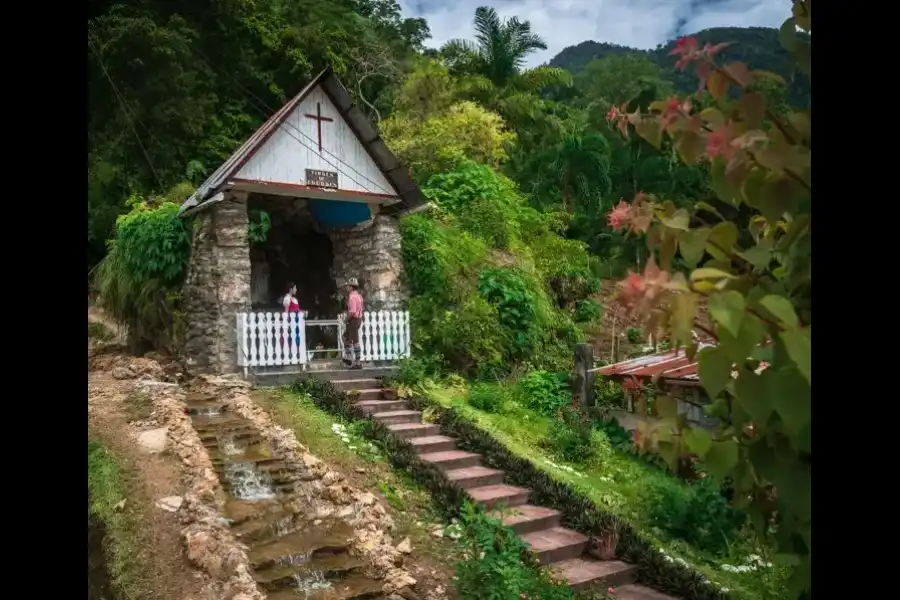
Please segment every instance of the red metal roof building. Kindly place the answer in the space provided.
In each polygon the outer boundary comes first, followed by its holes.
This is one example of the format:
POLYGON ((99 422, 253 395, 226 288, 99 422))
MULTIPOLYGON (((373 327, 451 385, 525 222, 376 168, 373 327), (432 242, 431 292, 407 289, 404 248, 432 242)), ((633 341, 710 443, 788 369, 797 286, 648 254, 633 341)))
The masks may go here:
MULTIPOLYGON (((636 358, 623 361, 597 369, 596 373, 617 381, 628 380, 633 378, 650 380, 654 380, 659 384, 667 384, 685 386, 699 386, 698 363, 695 355, 693 360, 689 359, 683 349, 678 349, 636 358)), ((699 349, 710 345, 701 343, 699 349)))

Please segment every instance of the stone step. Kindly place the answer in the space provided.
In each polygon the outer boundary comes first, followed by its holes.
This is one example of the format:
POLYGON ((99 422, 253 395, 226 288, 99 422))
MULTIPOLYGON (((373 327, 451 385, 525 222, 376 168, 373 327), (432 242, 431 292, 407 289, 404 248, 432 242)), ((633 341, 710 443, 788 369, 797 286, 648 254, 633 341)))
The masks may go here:
POLYGON ((581 556, 587 546, 588 538, 578 532, 562 527, 554 527, 549 529, 541 530, 520 536, 531 548, 537 555, 541 564, 545 565, 581 556))
POLYGON ((637 584, 628 584, 616 588, 616 598, 623 600, 679 600, 676 598, 657 591, 637 584))
POLYGON ((254 427, 250 424, 246 424, 234 429, 230 429, 202 428, 194 428, 202 441, 215 440, 219 438, 231 437, 235 439, 242 439, 257 433, 254 427))
POLYGON ((364 565, 360 560, 351 557, 346 553, 339 553, 299 564, 273 564, 266 568, 258 570, 253 573, 253 579, 267 591, 275 591, 296 585, 296 577, 303 578, 313 573, 330 581, 346 578, 349 573, 361 571, 364 565))
POLYGON ((332 582, 330 587, 313 591, 301 592, 296 589, 285 589, 267 594, 268 600, 378 600, 386 597, 382 591, 385 581, 373 579, 361 573, 351 573, 347 578, 332 582))
POLYGON ((451 450, 449 451, 434 452, 419 454, 420 458, 437 466, 442 470, 446 471, 468 467, 478 466, 482 457, 478 454, 457 450, 451 450))
POLYGON ((283 536, 287 532, 292 532, 302 524, 304 517, 302 513, 294 513, 285 508, 284 512, 267 514, 258 519, 248 519, 238 524, 232 525, 231 530, 232 534, 242 542, 250 546, 264 544, 283 536))
POLYGON ((504 511, 496 511, 491 515, 500 518, 503 524, 508 526, 519 535, 523 535, 559 526, 561 521, 561 513, 556 510, 544 507, 527 504, 523 504, 504 511))
MULTIPOLYGON (((618 599, 627 597, 621 591, 629 584, 635 581, 637 570, 636 566, 617 560, 601 561, 587 556, 565 559, 549 566, 568 582, 571 587, 576 590, 583 590, 594 585, 605 587, 615 586, 615 597, 618 599)), ((642 599, 651 600, 675 600, 667 596, 661 595, 658 597, 628 596, 634 600, 642 599)))
POLYGON ((214 450, 210 451, 210 459, 213 465, 218 468, 222 467, 227 463, 254 463, 257 467, 261 467, 271 465, 284 465, 283 459, 257 451, 251 449, 240 455, 227 454, 219 450, 214 450))
POLYGON ((418 453, 429 453, 456 450, 455 439, 451 437, 440 435, 432 435, 430 436, 415 437, 409 440, 418 453))
POLYGON ((397 371, 397 367, 393 366, 372 366, 365 364, 363 369, 351 369, 343 367, 338 360, 331 368, 319 369, 310 367, 307 372, 307 375, 324 380, 333 381, 352 380, 369 379, 376 380, 380 377, 392 377, 396 375, 397 371))
POLYGON ((527 489, 503 484, 494 485, 471 488, 467 490, 467 494, 476 502, 482 505, 487 510, 493 509, 500 506, 515 507, 527 503, 531 491, 527 489))
POLYGON ((480 466, 474 466, 448 470, 446 474, 447 479, 455 483, 463 489, 467 489, 492 485, 503 483, 504 473, 503 471, 480 466))
POLYGON ((249 549, 248 556, 251 568, 257 571, 273 566, 279 559, 297 556, 303 556, 306 561, 330 555, 345 553, 352 536, 344 532, 314 532, 304 529, 300 529, 266 543, 255 545, 249 549))
POLYGON ((373 389, 365 389, 357 390, 359 393, 357 397, 358 401, 383 400, 381 388, 375 388, 373 389))
POLYGON ((419 437, 434 436, 440 433, 440 428, 437 424, 417 423, 401 423, 399 424, 392 424, 388 425, 388 429, 396 436, 410 440, 419 437))
POLYGON ((238 415, 228 412, 218 415, 197 415, 191 416, 191 424, 198 433, 207 432, 223 432, 237 430, 247 427, 253 427, 252 423, 246 419, 238 415))
POLYGON ((354 403, 354 406, 360 409, 364 415, 369 415, 381 412, 388 412, 401 410, 405 410, 407 406, 406 402, 402 400, 387 401, 385 400, 365 400, 354 403))
POLYGON ((332 380, 331 382, 339 391, 361 390, 378 388, 378 383, 376 379, 372 378, 366 379, 346 379, 332 380))
POLYGON ((288 516, 294 515, 284 504, 273 499, 260 501, 241 500, 232 498, 226 501, 224 508, 224 514, 232 523, 232 527, 240 525, 249 521, 264 519, 265 520, 274 520, 288 516))
POLYGON ((371 414, 372 418, 388 425, 406 423, 417 423, 421 422, 421 412, 409 410, 396 410, 371 414))
MULTIPOLYGON (((270 485, 283 491, 302 479, 301 476, 294 472, 288 471, 269 473, 269 481, 270 485)), ((235 490, 238 486, 234 483, 226 479, 220 482, 223 490, 228 491, 235 490)))

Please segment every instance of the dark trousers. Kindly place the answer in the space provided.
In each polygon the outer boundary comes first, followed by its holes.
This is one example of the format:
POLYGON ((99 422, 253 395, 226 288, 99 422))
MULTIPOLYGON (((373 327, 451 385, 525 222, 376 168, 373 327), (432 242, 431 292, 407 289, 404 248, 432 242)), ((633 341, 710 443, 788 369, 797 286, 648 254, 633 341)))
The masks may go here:
POLYGON ((347 320, 344 334, 345 336, 345 347, 358 346, 359 344, 359 330, 361 326, 361 319, 353 317, 347 320))

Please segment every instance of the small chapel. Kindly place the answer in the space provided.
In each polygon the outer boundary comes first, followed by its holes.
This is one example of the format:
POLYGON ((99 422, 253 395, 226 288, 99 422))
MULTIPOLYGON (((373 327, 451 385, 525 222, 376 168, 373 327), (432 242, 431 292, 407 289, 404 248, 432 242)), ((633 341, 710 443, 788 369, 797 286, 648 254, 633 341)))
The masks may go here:
POLYGON ((185 349, 189 369, 195 372, 224 373, 271 368, 305 369, 317 361, 333 360, 341 351, 343 292, 346 281, 356 281, 364 298, 366 310, 361 333, 364 359, 371 363, 398 359, 409 352, 409 329, 400 250, 399 216, 427 209, 429 205, 407 171, 380 138, 380 133, 329 68, 315 76, 301 91, 271 117, 211 175, 181 207, 180 216, 193 219, 191 256, 184 291, 187 327, 185 349), (292 283, 302 312, 291 321, 281 307, 281 299, 292 283), (253 226, 265 231, 264 237, 249 234, 253 226))

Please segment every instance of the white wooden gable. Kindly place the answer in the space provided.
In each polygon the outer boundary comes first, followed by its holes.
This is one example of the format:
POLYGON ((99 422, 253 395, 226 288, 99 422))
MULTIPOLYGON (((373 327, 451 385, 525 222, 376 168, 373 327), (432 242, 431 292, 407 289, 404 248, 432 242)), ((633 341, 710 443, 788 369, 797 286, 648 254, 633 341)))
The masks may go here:
POLYGON ((300 101, 285 119, 235 174, 232 179, 292 186, 307 186, 306 169, 337 173, 339 190, 395 197, 400 195, 384 175, 351 128, 319 84, 314 86, 300 101), (319 149, 319 114, 328 120, 321 121, 321 153, 319 149))

